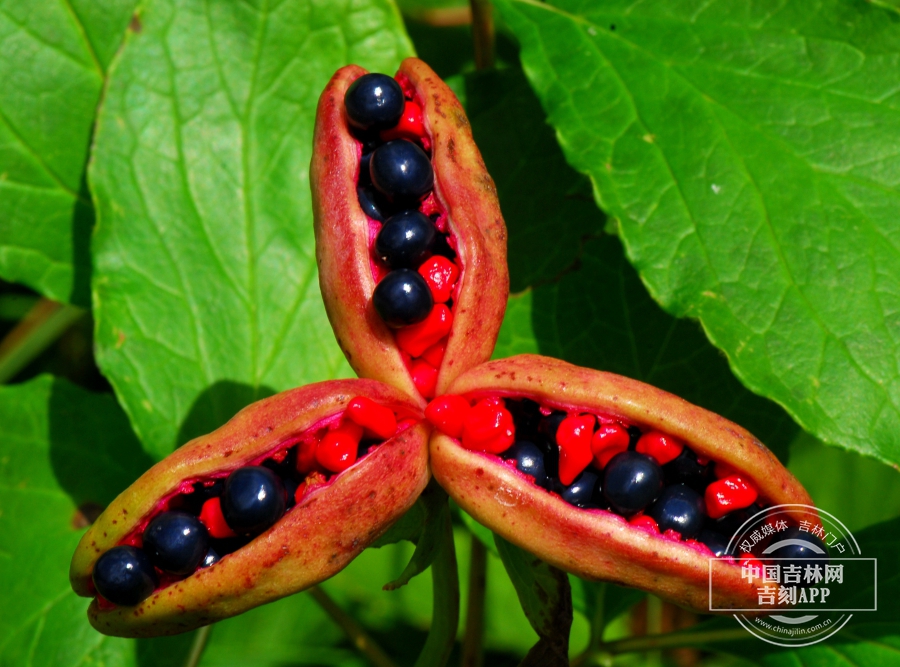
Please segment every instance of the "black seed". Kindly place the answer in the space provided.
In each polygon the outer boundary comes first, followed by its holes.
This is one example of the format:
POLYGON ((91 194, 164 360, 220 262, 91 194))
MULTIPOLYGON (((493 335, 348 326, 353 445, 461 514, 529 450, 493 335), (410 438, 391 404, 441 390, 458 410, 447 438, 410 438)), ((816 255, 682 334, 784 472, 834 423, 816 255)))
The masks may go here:
POLYGON ((267 468, 260 466, 247 466, 236 470, 230 474, 226 481, 221 503, 223 515, 229 527, 237 533, 244 535, 252 535, 264 531, 276 522, 283 514, 286 508, 284 487, 278 476, 267 468))
POLYGON ((143 534, 143 547, 154 565, 165 572, 182 576, 186 576, 193 572, 202 561, 208 549, 209 537, 206 528, 197 517, 180 511, 168 511, 158 515, 149 523, 143 534))
POLYGON ((389 197, 412 200, 421 198, 433 189, 434 173, 429 157, 414 143, 404 140, 395 140, 378 148, 371 154, 370 175, 373 183, 377 189, 389 197))
POLYGON ((429 218, 417 210, 408 210, 389 217, 380 230, 375 241, 375 252, 391 269, 406 268, 416 269, 428 255, 437 235, 437 230, 429 218))
POLYGON ((536 483, 541 486, 547 485, 547 476, 544 464, 544 452, 536 445, 532 442, 525 440, 519 440, 513 444, 511 448, 504 453, 504 457, 510 459, 515 460, 517 469, 526 474, 534 478, 536 483))
POLYGON ((696 491, 702 492, 709 483, 710 467, 699 463, 695 453, 687 447, 684 447, 678 457, 663 466, 665 485, 686 484, 696 491))
POLYGON ((221 558, 217 552, 210 546, 203 560, 200 565, 201 568, 205 568, 210 566, 218 562, 221 558))
POLYGON ((662 489, 662 471, 657 462, 651 457, 635 452, 627 451, 618 454, 611 459, 606 467, 603 482, 603 495, 615 511, 625 516, 630 516, 644 509, 654 501, 662 489))
POLYGON ((147 554, 133 546, 116 546, 104 553, 96 562, 92 576, 94 585, 100 595, 117 605, 124 606, 134 606, 149 596, 158 585, 158 579, 150 559, 147 554))
POLYGON ((433 298, 426 282, 417 272, 407 269, 398 269, 389 273, 376 285, 373 295, 373 304, 376 311, 388 326, 396 328, 420 322, 427 317, 433 306, 433 298))
POLYGON ((377 129, 386 129, 396 126, 402 116, 405 104, 405 98, 401 87, 395 80, 385 74, 371 73, 362 76, 352 83, 347 90, 344 101, 346 112, 350 124, 362 130, 377 129))
POLYGON ((696 539, 708 547, 716 557, 721 557, 727 554, 727 547, 729 539, 723 535, 715 531, 707 529, 702 529, 696 539))
POLYGON ((661 532, 671 529, 677 532, 685 539, 692 539, 701 531, 706 517, 704 498, 690 487, 682 484, 665 487, 659 497, 646 513, 656 521, 661 532))
POLYGON ((566 418, 567 413, 563 411, 555 410, 548 415, 542 418, 538 426, 538 431, 548 439, 555 443, 556 433, 560 424, 566 418))
POLYGON ((599 507, 601 497, 600 478, 599 473, 589 468, 578 475, 572 483, 561 494, 562 498, 568 503, 579 507, 586 508, 599 507))

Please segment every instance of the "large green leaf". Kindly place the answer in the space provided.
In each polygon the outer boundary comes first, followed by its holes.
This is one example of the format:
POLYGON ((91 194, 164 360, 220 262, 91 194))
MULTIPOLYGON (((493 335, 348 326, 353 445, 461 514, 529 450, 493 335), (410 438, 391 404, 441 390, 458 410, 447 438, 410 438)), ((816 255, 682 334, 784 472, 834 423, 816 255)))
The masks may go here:
POLYGON ((0 276, 6 280, 24 283, 52 299, 86 305, 89 301, 90 261, 88 247, 93 214, 83 183, 92 127, 108 63, 118 47, 137 0, 31 0, 24 2, 5 0, 0 3, 0 147, 0 276))
POLYGON ((142 7, 142 31, 131 33, 112 69, 108 91, 99 118, 91 182, 99 215, 94 247, 98 358, 147 450, 160 457, 180 443, 225 421, 240 407, 273 391, 350 373, 328 325, 317 286, 308 174, 316 100, 327 79, 341 66, 354 61, 374 70, 391 71, 411 50, 395 8, 384 0, 320 3, 303 0, 247 3, 153 0, 142 7))
POLYGON ((555 281, 511 298, 495 352, 496 357, 529 352, 538 352, 584 366, 615 372, 655 385, 733 420, 751 431, 785 460, 797 427, 778 406, 749 392, 730 372, 725 361, 693 322, 668 315, 655 304, 626 260, 617 238, 605 236, 587 242, 578 269, 567 273, 555 281))
POLYGON ((534 284, 550 281, 574 265, 582 249, 583 240, 601 232, 605 218, 593 205, 589 181, 567 165, 537 100, 520 69, 510 69, 472 74, 465 78, 465 104, 475 138, 487 166, 496 183, 501 206, 509 233, 508 248, 511 292, 519 292, 534 284))
POLYGON ((0 585, 5 603, 0 608, 0 666, 28 665, 62 667, 96 663, 125 666, 133 664, 135 642, 101 636, 90 627, 85 613, 90 600, 77 597, 69 586, 68 563, 84 528, 79 509, 105 505, 151 463, 131 431, 125 416, 110 396, 91 394, 62 381, 43 376, 21 386, 0 387, 0 422, 4 427, 0 449, 0 585))
POLYGON ((897 223, 900 171, 895 148, 899 139, 900 27, 894 14, 859 0, 776 1, 614 0, 607 2, 499 0, 496 5, 521 42, 523 63, 572 166, 591 177, 601 206, 618 219, 628 254, 656 299, 675 315, 697 317, 746 385, 784 405, 802 425, 822 439, 892 462, 900 462, 900 400, 897 358, 900 351, 900 227, 897 223))

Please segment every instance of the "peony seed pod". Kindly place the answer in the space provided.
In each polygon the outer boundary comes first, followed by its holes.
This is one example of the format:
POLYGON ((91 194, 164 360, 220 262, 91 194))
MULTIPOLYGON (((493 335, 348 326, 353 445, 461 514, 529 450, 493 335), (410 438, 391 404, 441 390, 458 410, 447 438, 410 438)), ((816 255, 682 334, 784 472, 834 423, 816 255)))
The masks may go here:
POLYGON ((717 415, 642 382, 536 355, 524 355, 482 364, 457 377, 425 410, 435 429, 430 441, 431 468, 438 482, 463 509, 488 528, 553 565, 583 578, 637 587, 695 610, 757 608, 757 585, 742 577, 741 552, 724 548, 742 521, 760 509, 782 504, 813 504, 805 490, 766 447, 744 429, 717 415), (710 601, 710 567, 715 568, 716 585, 710 601))
POLYGON ((338 343, 357 374, 389 383, 413 395, 431 397, 443 391, 459 373, 490 358, 507 302, 509 281, 506 260, 506 233, 493 182, 474 143, 467 118, 457 98, 427 65, 416 59, 404 60, 395 78, 405 97, 401 118, 394 127, 377 131, 360 127, 379 126, 385 88, 383 75, 368 75, 359 66, 345 66, 334 75, 319 99, 310 177, 321 290, 338 343), (352 99, 352 124, 347 113, 347 99, 352 99), (363 92, 371 88, 368 106, 363 92), (371 124, 363 116, 371 108, 371 124))
POLYGON ((147 471, 111 503, 81 539, 70 566, 71 585, 77 594, 96 598, 87 610, 90 622, 98 631, 114 636, 143 637, 177 634, 226 618, 309 587, 336 574, 410 508, 428 482, 427 441, 431 428, 422 418, 421 405, 398 390, 372 380, 341 380, 318 383, 282 393, 248 406, 218 430, 191 441, 147 471))

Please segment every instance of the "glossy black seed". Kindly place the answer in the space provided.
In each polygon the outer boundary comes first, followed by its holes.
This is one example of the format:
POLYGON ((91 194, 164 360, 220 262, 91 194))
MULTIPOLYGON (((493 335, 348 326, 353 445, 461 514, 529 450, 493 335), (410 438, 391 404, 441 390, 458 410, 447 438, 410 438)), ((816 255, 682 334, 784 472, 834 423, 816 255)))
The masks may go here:
POLYGON ((197 517, 180 511, 168 511, 158 515, 149 523, 143 534, 143 547, 154 565, 165 572, 176 575, 185 576, 193 572, 205 557, 209 544, 209 538, 206 528, 197 517))
POLYGON ((362 130, 375 129, 386 129, 396 126, 402 116, 405 104, 405 98, 401 87, 395 80, 385 74, 371 73, 362 76, 351 84, 346 92, 344 102, 348 119, 351 125, 362 130))
POLYGON ((692 539, 700 532, 703 527, 706 516, 704 499, 701 495, 686 485, 681 484, 665 487, 659 497, 646 513, 656 521, 661 532, 671 529, 677 532, 685 539, 692 539))
POLYGON ((567 412, 557 410, 552 412, 548 415, 542 418, 538 426, 538 431, 545 436, 551 441, 555 443, 556 433, 561 422, 567 417, 567 412))
POLYGON ((701 530, 696 539, 708 547, 717 558, 726 555, 729 538, 717 532, 705 528, 701 530))
POLYGON ((742 525, 749 519, 762 510, 762 508, 759 504, 755 503, 746 508, 736 510, 712 522, 709 527, 729 538, 735 535, 742 525))
POLYGON ((417 210, 408 210, 389 217, 380 230, 375 241, 375 252, 391 269, 406 268, 417 268, 428 255, 437 235, 437 231, 431 219, 417 210))
POLYGON ((218 562, 221 558, 214 548, 210 547, 207 552, 202 561, 200 565, 201 568, 205 568, 210 566, 218 562))
POLYGON ((385 218, 381 208, 378 203, 374 190, 366 186, 357 186, 358 202, 362 210, 368 217, 380 222, 384 222, 385 218))
POLYGON ((230 474, 226 481, 221 503, 223 515, 228 525, 238 534, 251 535, 264 531, 276 522, 283 514, 286 508, 284 487, 278 476, 267 468, 260 466, 248 466, 236 470, 230 474))
POLYGON ((533 442, 525 440, 519 440, 508 450, 503 454, 507 458, 515 460, 517 469, 522 472, 534 478, 537 484, 543 486, 547 483, 547 476, 544 465, 544 452, 536 445, 533 442))
POLYGON ((664 479, 665 485, 686 484, 697 491, 703 491, 710 481, 710 469, 708 465, 701 465, 697 460, 696 454, 687 447, 684 447, 678 457, 663 466, 664 479))
POLYGON ((806 559, 815 558, 828 558, 828 553, 825 544, 817 537, 806 531, 801 531, 799 527, 794 526, 776 534, 769 545, 762 553, 771 558, 785 558, 801 562, 806 559))
POLYGON ((373 304, 380 317, 388 326, 396 328, 420 322, 427 317, 433 306, 432 294, 424 278, 415 271, 408 269, 400 269, 389 272, 376 286, 373 295, 373 304))
POLYGON ((158 579, 149 557, 144 551, 132 546, 116 546, 104 553, 96 562, 92 576, 94 585, 99 594, 111 602, 121 606, 133 606, 145 599, 154 591, 158 584, 158 579))
POLYGON ((433 188, 434 174, 430 160, 423 150, 413 143, 404 139, 389 142, 373 151, 370 166, 370 175, 373 183, 377 189, 389 197, 407 200, 420 199, 433 188))
POLYGON ((662 488, 662 472, 660 466, 652 457, 632 451, 625 451, 614 456, 606 466, 603 481, 603 495, 615 511, 625 516, 630 516, 644 509, 656 499, 662 488))
POLYGON ((570 504, 583 508, 598 507, 601 495, 600 484, 600 477, 598 473, 588 468, 578 475, 572 483, 561 494, 562 498, 570 504))

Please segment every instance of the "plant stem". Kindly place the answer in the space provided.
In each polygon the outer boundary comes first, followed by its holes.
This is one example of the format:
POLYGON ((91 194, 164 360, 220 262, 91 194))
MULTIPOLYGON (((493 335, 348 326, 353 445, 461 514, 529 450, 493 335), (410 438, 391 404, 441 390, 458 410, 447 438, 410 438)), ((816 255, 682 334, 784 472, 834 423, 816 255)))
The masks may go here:
POLYGON ((495 35, 491 0, 470 0, 472 19, 472 30, 474 45, 475 67, 480 70, 494 66, 494 43, 495 35))
POLYGON ((748 633, 742 627, 733 629, 702 631, 696 631, 692 630, 655 635, 648 635, 626 638, 604 644, 601 650, 607 653, 614 654, 652 650, 658 650, 702 646, 713 643, 723 642, 746 638, 748 633))
POLYGON ((441 523, 440 536, 435 559, 431 565, 433 588, 432 622, 426 642, 416 662, 414 667, 444 667, 452 652, 456 639, 459 623, 459 580, 451 516, 445 493, 441 492, 444 498, 440 514, 438 519, 441 523))
POLYGON ((349 638, 355 647, 376 667, 398 667, 355 620, 341 609, 321 587, 314 586, 308 590, 314 599, 337 624, 349 638))
POLYGON ((189 653, 184 663, 184 667, 197 667, 208 643, 211 632, 212 625, 207 625, 197 630, 189 653))
POLYGON ((35 305, 6 337, 0 343, 0 383, 5 383, 10 380, 45 350, 78 319, 84 315, 85 311, 75 306, 61 304, 42 297, 35 305))
POLYGON ((473 534, 471 538, 471 551, 470 558, 465 632, 462 656, 462 667, 482 667, 483 657, 484 609, 485 605, 487 553, 484 544, 473 534))

